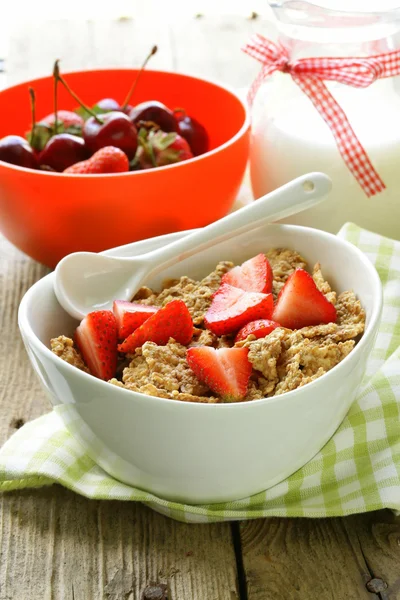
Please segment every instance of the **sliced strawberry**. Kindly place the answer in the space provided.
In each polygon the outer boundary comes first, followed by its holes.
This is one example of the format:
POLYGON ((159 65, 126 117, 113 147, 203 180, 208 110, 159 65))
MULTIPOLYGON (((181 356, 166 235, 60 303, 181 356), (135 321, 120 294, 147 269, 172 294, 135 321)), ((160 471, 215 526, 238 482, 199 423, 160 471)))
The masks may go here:
POLYGON ((250 334, 258 338, 266 337, 272 331, 276 328, 280 327, 280 324, 274 321, 265 319, 260 319, 246 324, 238 333, 235 339, 235 343, 246 339, 250 334))
POLYGON ((125 353, 132 352, 138 347, 142 346, 147 341, 151 341, 159 345, 166 345, 171 337, 175 339, 179 344, 185 345, 189 343, 193 334, 193 322, 185 303, 181 300, 172 300, 152 315, 139 327, 118 346, 118 350, 125 353))
POLYGON ((273 299, 272 294, 267 294, 252 292, 247 292, 226 283, 222 284, 214 295, 212 302, 205 316, 204 320, 207 328, 217 335, 222 335, 238 331, 242 327, 251 321, 263 318, 267 319, 271 317, 273 310, 273 299))
POLYGON ((104 380, 111 379, 115 374, 117 363, 117 324, 114 314, 110 311, 103 310, 90 313, 82 320, 75 333, 75 341, 92 375, 104 380))
POLYGON ((241 400, 245 397, 250 376, 252 372, 252 366, 247 357, 248 353, 248 348, 223 348, 217 349, 205 346, 193 347, 187 350, 187 362, 199 380, 205 383, 212 391, 220 396, 226 401, 237 401, 241 400))
POLYGON ((324 323, 335 322, 337 317, 335 308, 318 289, 313 279, 309 273, 302 269, 297 269, 288 278, 278 297, 273 315, 273 319, 278 322, 284 327, 292 329, 299 329, 303 327, 317 325, 324 323))
POLYGON ((122 340, 126 339, 131 333, 141 325, 153 314, 159 310, 159 308, 154 306, 120 300, 115 300, 113 303, 113 312, 116 318, 118 331, 118 338, 122 340))
POLYGON ((272 287, 273 275, 271 266, 264 254, 261 253, 256 256, 248 260, 241 265, 234 268, 222 276, 221 283, 226 283, 244 290, 253 292, 268 293, 272 291, 272 287))

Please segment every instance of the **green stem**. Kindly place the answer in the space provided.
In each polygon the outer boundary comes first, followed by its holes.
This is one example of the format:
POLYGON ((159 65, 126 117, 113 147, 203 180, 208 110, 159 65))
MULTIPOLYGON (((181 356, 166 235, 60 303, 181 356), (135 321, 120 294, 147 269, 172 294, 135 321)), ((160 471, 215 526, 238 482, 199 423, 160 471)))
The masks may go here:
POLYGON ((156 45, 153 47, 140 68, 140 69, 132 85, 124 102, 122 106, 122 110, 125 110, 136 88, 139 81, 140 77, 151 57, 156 53, 158 49, 156 45))
POLYGON ((103 124, 103 121, 99 117, 93 110, 83 103, 83 102, 71 89, 61 74, 60 75, 58 61, 55 62, 54 69, 54 76, 57 82, 59 81, 65 88, 69 94, 73 97, 78 104, 100 124, 103 124))
POLYGON ((33 148, 34 148, 35 136, 36 128, 36 124, 35 103, 35 93, 33 88, 29 86, 29 91, 31 103, 31 113, 32 121, 31 136, 30 143, 32 147, 33 148))

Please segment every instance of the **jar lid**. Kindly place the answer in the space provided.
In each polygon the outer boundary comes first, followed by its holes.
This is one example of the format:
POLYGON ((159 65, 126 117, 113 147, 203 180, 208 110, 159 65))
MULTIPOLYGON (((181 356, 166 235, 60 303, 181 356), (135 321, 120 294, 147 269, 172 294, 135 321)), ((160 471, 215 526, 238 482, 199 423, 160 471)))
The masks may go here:
POLYGON ((393 35, 400 30, 400 13, 399 0, 317 0, 313 1, 303 0, 269 0, 269 4, 272 9, 277 22, 277 26, 280 31, 289 37, 309 41, 335 43, 359 42, 383 39, 393 35))

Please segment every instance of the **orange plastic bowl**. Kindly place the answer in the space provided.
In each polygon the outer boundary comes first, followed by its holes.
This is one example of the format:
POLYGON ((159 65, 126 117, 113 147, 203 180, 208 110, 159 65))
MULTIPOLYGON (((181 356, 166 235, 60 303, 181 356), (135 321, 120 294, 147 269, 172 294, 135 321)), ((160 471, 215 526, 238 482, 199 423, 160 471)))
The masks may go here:
MULTIPOLYGON (((201 227, 224 216, 230 209, 238 192, 247 162, 249 142, 249 116, 245 105, 234 92, 218 84, 202 79, 170 72, 145 71, 134 95, 134 103, 156 99, 171 108, 182 107, 206 127, 210 138, 210 149, 206 154, 175 165, 123 174, 103 175, 69 175, 25 169, 0 161, 0 230, 14 245, 33 258, 53 268, 65 254, 80 250, 97 251, 170 232, 201 227)), ((52 112, 52 77, 47 77, 20 84, 0 92, 0 114, 8 116, 0 122, 0 138, 9 134, 24 135, 30 128, 30 110, 28 86, 35 87, 37 102, 36 111, 39 119, 52 112)), ((75 92, 90 106, 103 97, 112 97, 121 103, 137 72, 131 69, 109 69, 66 74, 66 78, 75 92)), ((59 86, 59 108, 76 109, 76 102, 59 86)))

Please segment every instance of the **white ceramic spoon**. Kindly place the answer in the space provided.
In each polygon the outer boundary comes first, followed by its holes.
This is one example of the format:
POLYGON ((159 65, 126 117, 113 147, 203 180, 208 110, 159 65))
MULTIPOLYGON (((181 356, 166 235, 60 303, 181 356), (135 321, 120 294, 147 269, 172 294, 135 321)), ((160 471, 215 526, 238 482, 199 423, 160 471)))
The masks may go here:
POLYGON ((168 245, 139 256, 129 257, 112 257, 97 253, 81 252, 70 254, 60 261, 55 270, 54 289, 59 302, 70 315, 81 320, 86 314, 94 310, 111 308, 114 299, 130 300, 148 278, 194 254, 239 234, 258 227, 262 223, 281 219, 302 211, 321 202, 331 190, 331 179, 323 173, 310 173, 294 180, 233 213, 168 245))

